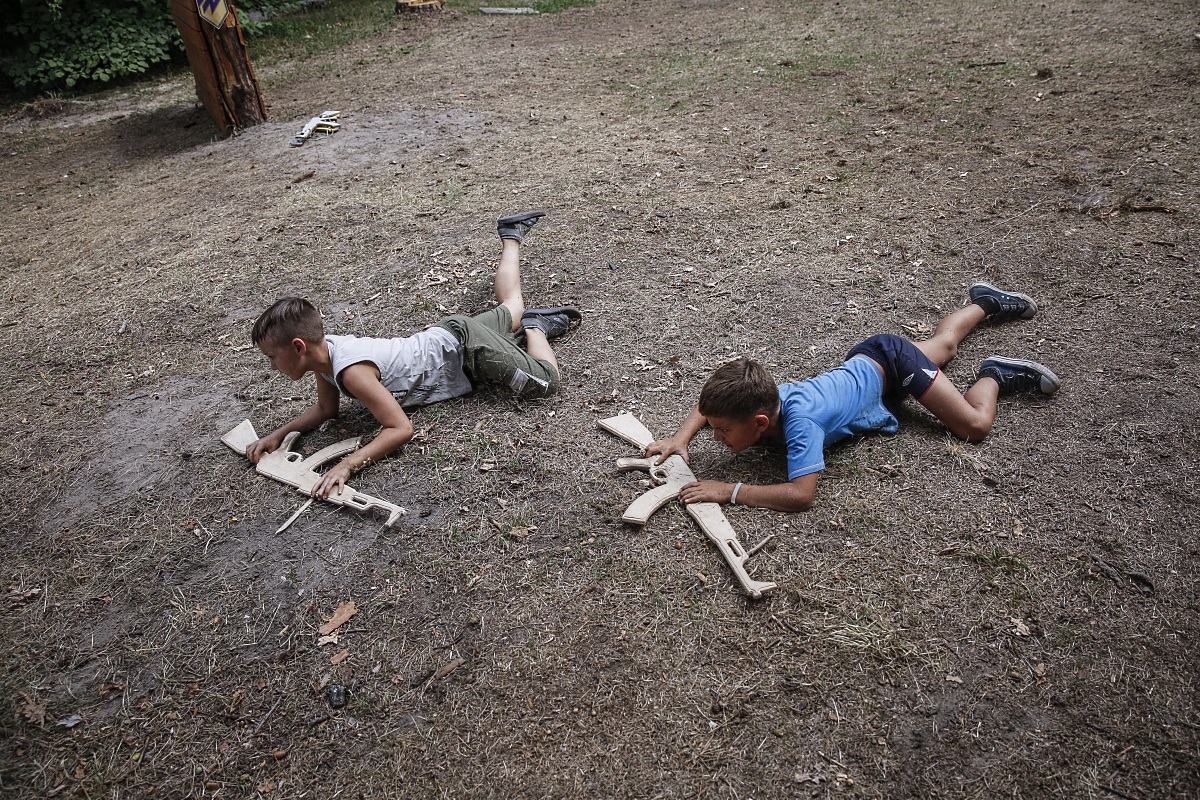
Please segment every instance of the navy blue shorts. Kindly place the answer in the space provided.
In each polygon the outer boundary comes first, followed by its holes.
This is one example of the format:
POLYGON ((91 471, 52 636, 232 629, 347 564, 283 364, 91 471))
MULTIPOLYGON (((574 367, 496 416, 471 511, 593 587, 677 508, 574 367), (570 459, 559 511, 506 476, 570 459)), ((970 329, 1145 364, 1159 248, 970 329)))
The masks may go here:
POLYGON ((911 396, 918 400, 927 390, 938 376, 939 367, 908 339, 892 334, 880 334, 871 337, 850 350, 846 357, 846 361, 856 355, 866 355, 882 367, 885 375, 885 395, 896 397, 911 396))

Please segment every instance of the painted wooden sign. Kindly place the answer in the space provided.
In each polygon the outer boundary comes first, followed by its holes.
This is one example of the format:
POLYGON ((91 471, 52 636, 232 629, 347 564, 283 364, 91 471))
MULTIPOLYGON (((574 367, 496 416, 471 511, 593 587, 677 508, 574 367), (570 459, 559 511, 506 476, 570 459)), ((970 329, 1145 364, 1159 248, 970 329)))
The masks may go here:
POLYGON ((216 28, 221 28, 229 14, 229 6, 226 0, 196 0, 196 4, 200 18, 209 23, 216 28))

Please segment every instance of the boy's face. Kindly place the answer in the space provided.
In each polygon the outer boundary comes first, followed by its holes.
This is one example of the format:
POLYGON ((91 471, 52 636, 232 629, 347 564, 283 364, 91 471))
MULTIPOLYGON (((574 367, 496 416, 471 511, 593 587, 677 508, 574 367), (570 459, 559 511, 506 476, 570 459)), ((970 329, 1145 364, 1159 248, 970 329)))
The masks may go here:
POLYGON ((710 416, 706 418, 712 429, 714 439, 728 448, 735 453, 739 453, 758 442, 769 425, 769 418, 765 415, 760 414, 744 419, 739 419, 715 416, 710 416))
POLYGON ((268 359, 272 368, 284 374, 293 380, 299 380, 309 371, 302 361, 307 349, 306 343, 301 339, 297 338, 287 343, 278 343, 268 338, 259 343, 258 348, 268 359))

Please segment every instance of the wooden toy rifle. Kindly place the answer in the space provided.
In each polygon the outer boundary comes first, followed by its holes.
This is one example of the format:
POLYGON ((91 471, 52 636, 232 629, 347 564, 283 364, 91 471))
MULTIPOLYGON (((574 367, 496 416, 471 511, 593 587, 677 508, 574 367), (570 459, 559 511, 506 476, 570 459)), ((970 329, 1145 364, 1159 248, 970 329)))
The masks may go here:
MULTIPOLYGON (((622 457, 616 462, 619 471, 645 470, 656 485, 629 505, 622 517, 623 522, 643 526, 658 509, 677 496, 682 486, 696 480, 694 474, 680 455, 672 455, 660 465, 655 465, 658 456, 642 458, 622 457)), ((748 553, 742 546, 735 532, 717 503, 686 503, 685 510, 697 523, 722 554, 747 595, 756 600, 777 586, 774 582, 757 581, 751 578, 745 568, 746 562, 766 541, 748 553)), ((640 421, 629 413, 598 421, 601 428, 643 450, 656 439, 640 421)))
MULTIPOLYGON (((258 473, 296 488, 301 493, 309 497, 320 477, 316 469, 357 449, 361 442, 361 437, 351 438, 329 445, 306 458, 291 448, 300 434, 294 432, 287 434, 278 449, 261 457, 255 468, 258 473)), ((362 511, 379 509, 388 512, 387 526, 391 527, 406 510, 391 503, 363 493, 345 485, 340 492, 324 498, 329 502, 362 511)), ((250 420, 245 420, 222 437, 222 442, 239 454, 245 455, 248 446, 259 439, 250 420)))

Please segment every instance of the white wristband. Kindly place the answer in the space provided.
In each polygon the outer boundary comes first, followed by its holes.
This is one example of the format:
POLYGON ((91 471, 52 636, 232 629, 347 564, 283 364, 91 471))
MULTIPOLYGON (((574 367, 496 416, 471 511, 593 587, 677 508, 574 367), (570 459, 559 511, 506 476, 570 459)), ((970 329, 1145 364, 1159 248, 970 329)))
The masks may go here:
POLYGON ((733 488, 730 501, 731 505, 737 505, 737 497, 740 489, 742 488, 743 484, 742 482, 738 482, 733 488))

